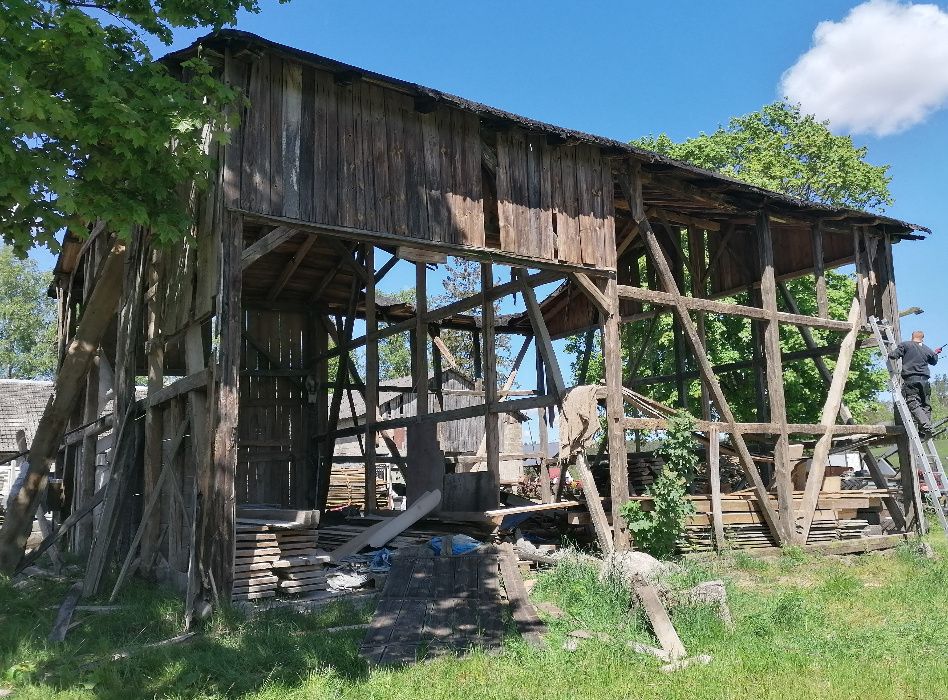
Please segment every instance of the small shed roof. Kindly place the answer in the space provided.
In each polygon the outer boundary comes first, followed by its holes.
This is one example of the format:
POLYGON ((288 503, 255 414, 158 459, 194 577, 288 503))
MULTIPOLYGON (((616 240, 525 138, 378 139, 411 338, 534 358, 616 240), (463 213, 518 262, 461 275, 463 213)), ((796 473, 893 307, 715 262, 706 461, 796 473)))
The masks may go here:
POLYGON ((20 380, 16 379, 0 379, 0 443, 0 463, 20 452, 16 440, 16 431, 25 430, 27 443, 31 443, 40 419, 53 390, 53 381, 20 380))

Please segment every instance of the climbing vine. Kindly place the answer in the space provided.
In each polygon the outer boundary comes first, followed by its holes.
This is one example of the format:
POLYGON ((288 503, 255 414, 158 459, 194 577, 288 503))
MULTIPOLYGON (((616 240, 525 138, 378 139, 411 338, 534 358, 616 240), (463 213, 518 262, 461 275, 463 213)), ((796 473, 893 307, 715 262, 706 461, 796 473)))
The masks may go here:
POLYGON ((694 448, 692 435, 695 425, 693 417, 684 410, 670 418, 665 440, 657 452, 665 461, 662 472, 644 494, 652 499, 652 510, 644 510, 640 501, 632 500, 622 505, 621 514, 633 535, 636 547, 660 559, 668 559, 674 554, 687 517, 694 512, 694 506, 687 496, 687 485, 694 476, 698 461, 694 448))

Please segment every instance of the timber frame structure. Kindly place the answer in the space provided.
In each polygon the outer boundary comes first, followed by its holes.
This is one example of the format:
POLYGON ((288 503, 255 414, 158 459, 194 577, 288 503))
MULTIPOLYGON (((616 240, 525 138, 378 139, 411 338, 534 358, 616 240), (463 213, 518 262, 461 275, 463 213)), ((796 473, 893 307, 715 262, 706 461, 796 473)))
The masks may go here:
MULTIPOLYGON (((819 497, 826 458, 836 439, 868 436, 905 445, 900 428, 855 424, 842 399, 850 362, 868 313, 899 325, 892 244, 925 237, 927 229, 883 216, 796 200, 620 143, 540 123, 280 45, 241 31, 222 31, 162 60, 173 70, 199 49, 217 60, 224 79, 249 97, 226 146, 213 141, 218 167, 207 190, 189 194, 194 214, 193 238, 169 247, 153 246, 145 230, 127 244, 121 303, 72 415, 62 465, 73 513, 104 499, 94 532, 89 522, 75 531, 73 545, 90 556, 86 592, 95 591, 109 558, 136 550, 140 568, 161 571, 188 589, 188 601, 229 596, 233 579, 236 503, 271 503, 290 508, 320 508, 325 502, 335 439, 349 432, 335 429, 346 389, 364 394, 367 423, 347 429, 365 435, 366 494, 375 493, 375 442, 390 430, 482 415, 487 419, 484 456, 496 507, 498 496, 498 414, 556 408, 568 389, 552 349, 555 338, 586 332, 597 328, 602 334, 613 531, 609 527, 592 484, 593 516, 606 547, 630 545, 617 508, 629 497, 626 457, 627 431, 662 429, 662 415, 627 415, 633 387, 661 380, 676 386, 684 403, 688 382, 700 381, 703 396, 699 426, 717 454, 717 434, 726 435, 777 543, 805 543, 819 497), (378 340, 403 332, 412 336, 415 393, 428 397, 428 341, 446 327, 470 332, 483 363, 484 404, 445 411, 422 401, 413 417, 378 419, 378 340), (761 410, 756 423, 739 423, 704 346, 706 318, 740 317, 752 326, 758 350, 746 365, 757 374, 761 410), (638 361, 624 368, 619 341, 624 324, 647 323, 668 312, 674 315, 676 372, 666 377, 641 377, 638 361), (784 401, 784 361, 815 361, 828 386, 819 424, 789 424, 784 401), (425 262, 445 255, 479 262, 482 292, 442 307, 428 307, 425 262), (538 390, 511 398, 496 371, 496 333, 517 334, 537 344, 538 390), (417 298, 414 307, 377 305, 376 285, 399 259, 415 261, 417 298), (825 270, 855 263, 858 290, 847 319, 829 317, 825 270), (789 445, 792 435, 815 440, 813 462, 800 510, 794 510, 789 445), (812 275, 819 305, 815 316, 801 312, 783 282, 812 275), (95 489, 97 437, 110 427, 113 435, 109 489, 95 489), (781 357, 780 327, 797 327, 808 347, 798 358, 781 357), (520 295, 526 310, 520 316, 495 318, 494 301, 512 295, 520 295), (108 366, 113 377, 113 412, 100 418, 106 396, 99 383, 108 366), (148 394, 135 401, 134 376, 147 375, 148 394), (351 355, 363 347, 369 371, 362 378, 351 355), (833 333, 838 340, 819 346, 810 329, 833 333), (538 300, 536 288, 559 281, 557 292, 538 300), (757 465, 772 462, 772 488, 757 465), (739 304, 729 298, 748 289, 751 303, 739 304), (498 282, 498 270, 509 270, 509 281, 498 282)), ((102 223, 64 242, 55 287, 61 301, 61 352, 65 352, 114 242, 102 223)), ((443 467, 408 457, 406 476, 426 487, 443 479, 443 467)), ((914 516, 910 487, 903 502, 888 498, 889 512, 900 527, 910 527, 914 516)), ((440 345, 434 342, 433 361, 440 372, 440 345)), ((888 485, 870 459, 878 486, 888 485)))

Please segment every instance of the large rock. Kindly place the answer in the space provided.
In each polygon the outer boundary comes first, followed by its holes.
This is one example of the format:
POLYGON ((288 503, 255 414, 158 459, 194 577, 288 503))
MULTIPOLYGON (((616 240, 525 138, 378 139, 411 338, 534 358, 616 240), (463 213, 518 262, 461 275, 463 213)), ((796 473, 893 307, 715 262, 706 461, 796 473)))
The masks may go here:
POLYGON ((659 560, 644 552, 636 551, 617 551, 609 554, 604 558, 602 567, 600 571, 600 580, 614 579, 631 588, 644 585, 653 585, 663 589, 663 583, 666 578, 677 570, 676 566, 659 560))

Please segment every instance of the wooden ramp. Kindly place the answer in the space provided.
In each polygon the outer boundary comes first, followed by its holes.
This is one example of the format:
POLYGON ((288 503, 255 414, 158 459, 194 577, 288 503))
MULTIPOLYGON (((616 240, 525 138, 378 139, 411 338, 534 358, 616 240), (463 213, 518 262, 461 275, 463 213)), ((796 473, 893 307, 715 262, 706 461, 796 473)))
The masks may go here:
POLYGON ((438 556, 423 554, 404 554, 394 558, 372 621, 360 648, 360 654, 373 666, 411 663, 426 657, 461 653, 472 648, 489 648, 499 646, 503 636, 503 607, 497 554, 492 550, 483 554, 475 553, 458 556, 438 556))

